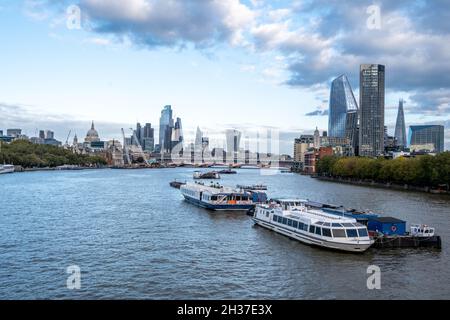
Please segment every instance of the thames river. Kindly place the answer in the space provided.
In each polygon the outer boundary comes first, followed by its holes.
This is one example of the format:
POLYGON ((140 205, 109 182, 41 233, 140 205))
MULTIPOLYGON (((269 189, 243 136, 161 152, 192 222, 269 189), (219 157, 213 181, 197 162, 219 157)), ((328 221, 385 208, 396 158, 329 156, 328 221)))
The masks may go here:
POLYGON ((0 299, 6 299, 253 299, 422 299, 450 299, 450 235, 450 197, 410 192, 396 191, 318 181, 309 177, 288 173, 266 176, 258 170, 239 170, 237 175, 223 175, 221 183, 225 185, 263 183, 268 185, 269 197, 295 197, 365 209, 417 223, 424 223, 437 227, 437 233, 442 236, 442 250, 416 249, 371 249, 362 255, 334 252, 308 246, 254 225, 250 217, 241 213, 217 213, 195 207, 183 201, 179 190, 168 187, 172 179, 191 180, 193 169, 172 169, 55 171, 46 172, 17 173, 0 176, 0 299), (368 290, 367 285, 367 269, 372 264, 381 269, 381 290, 368 290), (70 289, 66 286, 68 266, 77 266, 81 273, 80 289, 70 289))

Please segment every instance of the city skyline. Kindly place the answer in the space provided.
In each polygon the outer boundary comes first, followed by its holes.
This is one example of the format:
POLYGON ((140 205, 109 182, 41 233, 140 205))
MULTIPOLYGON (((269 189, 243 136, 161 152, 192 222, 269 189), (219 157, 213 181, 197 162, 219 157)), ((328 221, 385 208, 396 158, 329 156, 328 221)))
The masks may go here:
MULTIPOLYGON (((405 98, 406 126, 420 124, 446 124, 446 149, 450 148, 448 73, 448 35, 442 32, 429 37, 429 32, 437 28, 440 18, 416 20, 413 11, 420 3, 394 5, 384 1, 379 2, 381 9, 381 29, 370 29, 367 25, 367 7, 372 3, 363 1, 355 5, 329 3, 334 10, 324 17, 333 19, 343 34, 343 39, 338 39, 316 5, 309 3, 297 4, 286 1, 267 3, 259 1, 223 1, 221 5, 215 2, 203 7, 192 2, 192 11, 204 13, 209 17, 202 34, 190 34, 178 26, 175 19, 162 17, 174 37, 169 39, 151 23, 155 16, 139 5, 147 1, 132 2, 128 11, 117 1, 114 6, 105 5, 112 2, 83 0, 73 2, 80 6, 82 19, 81 29, 68 29, 66 23, 68 2, 62 1, 60 5, 41 1, 5 1, 0 8, 1 27, 0 38, 11 49, 0 52, 0 59, 17 63, 4 65, 7 76, 0 79, 0 129, 21 126, 29 136, 33 136, 36 128, 51 128, 58 139, 64 141, 70 129, 84 136, 86 124, 94 120, 106 139, 120 138, 120 127, 128 128, 137 122, 150 123, 158 130, 158 115, 162 106, 171 104, 183 120, 184 136, 192 140, 198 125, 211 136, 232 128, 274 127, 282 132, 280 145, 284 153, 292 154, 292 139, 302 134, 313 132, 315 127, 326 131, 328 120, 327 113, 331 80, 341 74, 347 75, 355 97, 359 97, 358 66, 363 63, 377 63, 386 65, 386 123, 389 132, 394 133, 399 97, 405 98), (148 32, 142 35, 137 28, 136 12, 141 12, 148 32), (131 31, 127 34, 113 28, 122 24, 131 31), (422 62, 422 58, 436 52, 434 61, 422 62), (393 48, 390 44, 400 36, 402 45, 393 48), (417 54, 405 59, 408 48, 417 54), (344 13, 347 8, 356 18, 344 13), (102 29, 102 22, 111 27, 102 29), (304 56, 304 62, 298 59, 299 54, 304 56), (234 17, 227 25, 227 17, 234 17)), ((196 20, 189 15, 179 20, 195 27, 196 20)), ((171 4, 180 10, 184 7, 184 1, 171 4)), ((166 8, 165 2, 157 2, 157 7, 166 8)), ((439 4, 421 4, 426 7, 439 4)))

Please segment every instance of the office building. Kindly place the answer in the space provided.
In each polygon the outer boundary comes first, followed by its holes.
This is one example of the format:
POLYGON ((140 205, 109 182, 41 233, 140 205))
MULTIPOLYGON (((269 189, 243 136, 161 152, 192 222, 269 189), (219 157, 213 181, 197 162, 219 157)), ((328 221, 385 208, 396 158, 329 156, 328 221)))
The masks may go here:
POLYGON ((174 126, 173 118, 173 114, 172 110, 171 105, 166 105, 161 112, 160 122, 159 135, 159 144, 161 149, 161 153, 166 152, 170 152, 171 148, 172 130, 174 126))
POLYGON ((384 124, 385 102, 385 68, 383 65, 371 64, 364 64, 360 66, 360 110, 359 141, 359 156, 366 156, 375 157, 384 154, 384 124))
POLYGON ((154 128, 151 127, 151 123, 146 123, 143 129, 142 141, 141 146, 144 151, 153 152, 155 148, 154 147, 154 141, 155 143, 154 136, 154 128))
MULTIPOLYGON (((358 106, 348 79, 344 74, 332 81, 331 86, 329 108, 329 115, 328 132, 330 136, 337 137, 346 137, 346 129, 349 124, 347 122, 347 112, 357 112, 358 106)), ((357 118, 350 118, 356 121, 351 123, 352 128, 357 128, 357 118)))
POLYGON ((440 125, 417 125, 409 127, 409 146, 412 152, 422 152, 439 153, 444 151, 444 126, 440 125))

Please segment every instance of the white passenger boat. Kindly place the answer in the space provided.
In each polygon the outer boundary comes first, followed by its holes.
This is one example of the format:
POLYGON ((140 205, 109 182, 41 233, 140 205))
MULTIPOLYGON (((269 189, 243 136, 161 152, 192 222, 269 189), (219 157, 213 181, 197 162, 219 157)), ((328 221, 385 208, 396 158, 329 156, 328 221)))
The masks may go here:
POLYGON ((366 226, 359 223, 355 219, 328 213, 322 210, 309 208, 305 207, 306 200, 298 200, 280 199, 276 202, 272 202, 256 205, 253 219, 256 224, 305 243, 331 249, 353 252, 363 252, 369 248, 374 242, 370 237, 366 226))
POLYGON ((435 228, 429 227, 428 225, 420 224, 411 224, 410 229, 410 235, 416 237, 430 237, 434 236, 435 232, 435 228))
POLYGON ((195 171, 193 174, 193 178, 196 179, 220 179, 220 176, 218 172, 214 171, 207 172, 195 171))
POLYGON ((180 186, 180 190, 186 201, 195 205, 205 208, 213 210, 247 211, 250 209, 254 208, 255 204, 264 202, 268 199, 264 192, 252 192, 244 190, 238 190, 231 188, 222 186, 218 184, 212 184, 208 187, 202 183, 187 183, 180 186))
POLYGON ((15 169, 14 166, 15 165, 10 165, 2 164, 4 165, 0 165, 0 174, 11 173, 13 173, 15 169))

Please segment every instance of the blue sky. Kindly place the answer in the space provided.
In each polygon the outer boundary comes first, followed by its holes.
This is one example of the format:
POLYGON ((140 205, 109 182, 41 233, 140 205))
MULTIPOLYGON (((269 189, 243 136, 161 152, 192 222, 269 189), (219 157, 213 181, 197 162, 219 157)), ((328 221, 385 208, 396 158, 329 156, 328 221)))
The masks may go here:
POLYGON ((36 129, 55 129, 57 138, 64 140, 70 128, 83 137, 93 119, 102 138, 120 138, 120 128, 134 126, 135 122, 158 124, 160 111, 165 104, 172 104, 176 116, 182 117, 185 135, 193 135, 197 125, 212 135, 231 126, 246 129, 269 126, 282 130, 282 152, 292 153, 292 138, 312 131, 318 126, 320 130, 327 130, 327 116, 307 116, 328 109, 329 84, 333 78, 345 72, 358 98, 358 72, 360 63, 380 63, 386 65, 386 124, 393 133, 398 98, 406 98, 405 113, 407 125, 421 123, 448 123, 450 111, 450 40, 448 22, 450 7, 447 1, 398 1, 394 4, 388 1, 376 1, 380 8, 381 29, 372 30, 367 27, 367 9, 373 1, 318 1, 208 0, 201 1, 111 0, 81 0, 65 1, 37 0, 17 1, 7 0, 0 3, 0 58, 2 75, 0 79, 0 129, 20 126, 32 137, 36 129), (66 8, 73 3, 81 8, 81 29, 68 29, 66 8))

